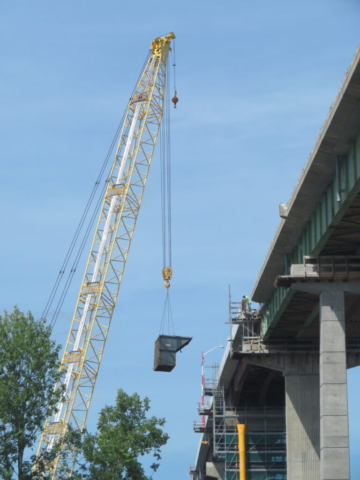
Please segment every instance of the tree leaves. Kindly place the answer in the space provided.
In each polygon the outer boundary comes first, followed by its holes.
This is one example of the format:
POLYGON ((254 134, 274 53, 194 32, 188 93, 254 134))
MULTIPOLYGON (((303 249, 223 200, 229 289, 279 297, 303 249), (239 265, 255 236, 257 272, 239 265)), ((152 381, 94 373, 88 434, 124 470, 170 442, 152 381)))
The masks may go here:
POLYGON ((144 469, 139 461, 139 457, 151 454, 157 460, 151 465, 152 471, 156 471, 159 465, 161 447, 166 444, 169 437, 162 429, 165 423, 165 419, 153 417, 147 419, 146 414, 150 408, 150 402, 148 398, 141 400, 138 394, 128 395, 122 390, 118 390, 115 406, 106 406, 101 410, 97 427, 97 432, 93 434, 87 433, 83 440, 81 450, 83 460, 81 478, 85 480, 147 480, 152 477, 146 476, 144 469))
POLYGON ((84 433, 82 440, 80 433, 69 428, 66 436, 57 443, 51 451, 43 450, 37 459, 34 455, 25 460, 25 450, 33 448, 47 416, 54 411, 63 392, 60 388, 54 393, 54 384, 60 378, 58 353, 60 348, 50 338, 50 330, 43 320, 36 321, 30 313, 24 314, 15 307, 13 311, 0 316, 0 478, 4 480, 49 480, 49 472, 47 466, 60 454, 62 471, 57 471, 58 478, 65 478, 69 480, 150 480, 138 458, 147 455, 153 456, 154 461, 150 467, 154 473, 158 468, 161 457, 161 447, 165 445, 169 437, 162 429, 165 423, 165 419, 147 416, 150 406, 150 400, 146 397, 142 400, 138 394, 128 395, 122 390, 118 390, 115 406, 106 406, 100 411, 96 434, 84 433), (75 449, 79 454, 76 468, 72 471, 75 449), (36 461, 36 470, 32 469, 36 461))
POLYGON ((59 376, 59 364, 58 353, 60 348, 50 338, 50 329, 43 320, 36 321, 30 312, 24 314, 16 306, 11 314, 6 312, 0 318, 0 477, 9 480, 16 478, 23 480, 29 477, 31 470, 31 461, 24 462, 25 450, 33 447, 48 413, 53 411, 58 401, 61 391, 54 394, 54 385, 59 376))

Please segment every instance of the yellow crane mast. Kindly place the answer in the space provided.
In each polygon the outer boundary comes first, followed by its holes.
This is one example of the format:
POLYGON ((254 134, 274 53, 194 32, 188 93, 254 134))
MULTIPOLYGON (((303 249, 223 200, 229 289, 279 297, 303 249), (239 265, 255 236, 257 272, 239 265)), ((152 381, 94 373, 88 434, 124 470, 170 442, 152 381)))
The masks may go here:
MULTIPOLYGON (((38 450, 38 456, 44 449, 49 451, 66 433, 70 424, 73 429, 82 432, 85 425, 106 341, 135 227, 164 110, 167 60, 171 42, 175 36, 172 32, 165 36, 154 39, 151 43, 149 56, 126 110, 117 148, 101 210, 76 305, 60 368, 62 376, 56 388, 63 387, 66 392, 58 405, 56 415, 47 418, 43 430, 38 450)), ((48 473, 54 480, 60 477, 56 473, 60 461, 59 456, 48 468, 48 473)))

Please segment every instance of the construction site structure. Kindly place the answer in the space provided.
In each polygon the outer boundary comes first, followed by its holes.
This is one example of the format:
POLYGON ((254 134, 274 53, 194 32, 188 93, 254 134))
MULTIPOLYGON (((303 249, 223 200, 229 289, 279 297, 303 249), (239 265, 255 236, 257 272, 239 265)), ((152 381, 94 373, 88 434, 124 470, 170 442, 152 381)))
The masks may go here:
MULTIPOLYGON (((271 478, 293 480, 349 480, 351 476, 351 450, 349 430, 355 430, 354 422, 349 415, 347 370, 360 366, 360 75, 360 46, 356 52, 288 202, 280 205, 279 212, 281 219, 250 295, 251 301, 260 304, 260 309, 254 316, 237 312, 230 316, 231 334, 219 371, 219 382, 224 389, 226 406, 238 410, 246 406, 247 410, 263 407, 284 408, 286 423, 286 473, 277 473, 273 478, 264 472, 260 478, 264 480, 271 478)), ((211 430, 207 421, 192 474, 221 480, 225 477, 210 465, 217 448, 214 440, 202 443, 211 430)), ((247 480, 258 479, 260 474, 250 471, 246 468, 247 480)), ((249 446, 248 428, 245 432, 245 449, 249 446)), ((242 461, 240 457, 238 478, 242 480, 242 461)), ((260 208, 256 214, 260 219, 263 214, 260 208)), ((356 459, 356 445, 351 449, 356 459)))
MULTIPOLYGON (((56 388, 63 388, 65 393, 58 405, 56 414, 47 418, 44 426, 38 451, 38 456, 43 451, 51 451, 55 444, 64 437, 70 424, 73 430, 82 432, 84 429, 109 330, 133 236, 164 111, 167 69, 167 61, 171 43, 175 36, 172 32, 165 36, 154 39, 151 43, 149 55, 127 106, 111 171, 107 181, 107 185, 99 217, 76 304, 60 368, 62 376, 56 388)), ((47 474, 53 479, 60 478, 56 472, 61 465, 61 460, 58 456, 48 467, 47 474)), ((70 461, 75 462, 76 451, 70 461)))
POLYGON ((229 289, 229 322, 231 326, 229 341, 221 365, 214 368, 212 378, 205 380, 204 390, 207 400, 203 405, 199 405, 198 413, 206 418, 206 422, 194 422, 194 431, 202 434, 200 451, 206 457, 200 458, 196 466, 190 467, 189 474, 196 480, 220 479, 225 480, 286 480, 286 439, 284 402, 278 397, 274 397, 274 401, 266 402, 267 398, 264 394, 259 402, 254 402, 250 395, 243 401, 241 397, 242 385, 237 384, 237 352, 245 350, 253 356, 254 350, 250 347, 257 344, 260 337, 259 328, 261 316, 257 309, 244 309, 241 302, 232 301, 229 289), (231 364, 229 375, 229 361, 231 364))
POLYGON ((209 399, 204 406, 199 406, 199 414, 207 416, 205 425, 195 422, 194 427, 195 432, 202 433, 202 444, 207 447, 206 458, 201 465, 190 467, 189 474, 196 480, 208 480, 218 478, 225 480, 286 480, 286 449, 285 412, 283 406, 270 406, 266 405, 249 407, 245 404, 236 407, 231 403, 230 394, 224 387, 220 368, 217 380, 207 381, 205 392, 209 399))

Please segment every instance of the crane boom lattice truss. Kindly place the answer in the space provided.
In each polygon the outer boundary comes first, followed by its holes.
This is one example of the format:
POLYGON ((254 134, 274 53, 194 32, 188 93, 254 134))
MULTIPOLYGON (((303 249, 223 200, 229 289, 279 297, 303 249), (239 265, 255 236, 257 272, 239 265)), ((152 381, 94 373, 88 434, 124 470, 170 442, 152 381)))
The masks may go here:
MULTIPOLYGON (((65 434, 70 424, 73 429, 83 432, 109 329, 140 207, 163 114, 165 95, 167 57, 175 34, 171 33, 163 37, 159 37, 152 41, 148 59, 127 107, 111 172, 107 182, 107 187, 72 321, 60 367, 62 377, 57 387, 63 386, 65 393, 62 400, 57 407, 57 413, 46 420, 39 445, 38 456, 44 449, 49 451, 65 434)), ((52 479, 60 478, 56 473, 61 464, 61 458, 57 457, 48 468, 52 479)))

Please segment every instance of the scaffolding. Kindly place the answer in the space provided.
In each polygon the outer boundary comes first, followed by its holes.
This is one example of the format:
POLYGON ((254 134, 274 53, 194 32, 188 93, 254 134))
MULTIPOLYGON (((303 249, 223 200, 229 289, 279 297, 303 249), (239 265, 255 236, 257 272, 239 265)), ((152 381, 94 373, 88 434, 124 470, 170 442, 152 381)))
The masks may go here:
POLYGON ((246 480, 286 480, 286 448, 285 415, 284 408, 274 407, 246 407, 237 409, 226 406, 224 387, 218 386, 214 388, 213 397, 213 457, 216 461, 224 463, 224 480, 239 480, 239 462, 237 424, 246 424, 246 480))
MULTIPOLYGON (((255 310, 256 309, 242 310, 242 302, 233 302, 231 298, 231 293, 229 288, 229 321, 224 323, 238 326, 237 339, 235 343, 232 330, 230 328, 231 352, 232 358, 236 358, 241 355, 289 353, 303 353, 315 355, 319 355, 319 339, 272 339, 265 342, 261 334, 261 319, 262 321, 261 309, 255 310)), ((335 274, 339 273, 336 269, 344 266, 342 263, 333 265, 335 261, 333 256, 327 263, 319 257, 318 264, 309 264, 313 268, 318 268, 323 275, 328 274, 327 270, 331 268, 335 269, 335 274)), ((360 340, 349 337, 346 342, 347 353, 359 354, 360 350, 360 340)), ((354 265, 349 261, 347 266, 348 270, 346 274, 349 275, 355 271, 357 263, 354 265)), ((360 256, 350 258, 358 259, 360 264, 360 256)), ((307 259, 313 260, 313 257, 303 257, 307 259)), ((344 257, 339 257, 339 262, 344 257)), ((306 262, 305 266, 309 266, 306 262)))
MULTIPOLYGON (((207 421, 194 421, 193 428, 195 433, 211 433, 212 429, 211 422, 212 418, 211 416, 213 408, 213 399, 208 398, 204 404, 205 405, 198 404, 198 413, 203 417, 207 417, 207 421)), ((217 380, 219 369, 219 365, 220 364, 216 363, 211 366, 212 374, 211 379, 204 379, 204 383, 203 388, 205 397, 212 397, 215 388, 217 384, 217 380)))
POLYGON ((228 323, 233 325, 247 320, 251 320, 260 319, 257 309, 253 309, 248 306, 246 302, 242 301, 243 302, 236 302, 232 301, 231 294, 231 290, 229 285, 229 319, 228 323))
MULTIPOLYGON (((266 347, 263 343, 260 330, 261 330, 261 315, 260 310, 248 308, 244 302, 232 302, 230 286, 229 288, 229 318, 228 322, 231 326, 238 325, 240 329, 240 344, 236 345, 237 346, 232 345, 232 350, 236 352, 248 353, 257 352, 262 352, 266 350, 266 347)), ((232 340, 232 332, 230 329, 230 337, 232 340)))
MULTIPOLYGON (((240 464, 237 425, 241 424, 246 425, 245 448, 246 480, 287 480, 286 455, 286 436, 285 413, 284 407, 257 406, 249 405, 237 407, 228 404, 225 389, 220 379, 217 366, 213 370, 213 375, 211 381, 205 380, 204 385, 205 396, 213 398, 199 407, 199 414, 207 417, 206 423, 194 423, 194 430, 203 433, 203 443, 209 444, 209 450, 205 452, 206 462, 191 468, 188 473, 196 480, 210 478, 208 468, 218 471, 216 478, 224 480, 239 480, 239 468, 240 464)), ((231 354, 234 359, 238 355, 268 352, 270 346, 263 343, 260 332, 261 311, 246 308, 242 302, 232 302, 229 289, 229 321, 231 328, 231 354), (232 337, 233 325, 238 325, 236 332, 236 346, 232 337)), ((271 345, 271 350, 280 348, 276 345, 271 345)))
MULTIPOLYGON (((208 416, 203 431, 203 438, 210 447, 211 457, 214 462, 223 464, 223 480, 239 480, 239 464, 237 424, 246 424, 246 480, 287 480, 286 459, 286 438, 285 411, 284 407, 255 406, 236 408, 226 405, 224 387, 218 382, 211 382, 212 390, 212 401, 200 412, 208 416)), ((206 479, 206 472, 193 467, 188 471, 194 480, 206 479)))

